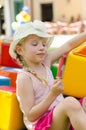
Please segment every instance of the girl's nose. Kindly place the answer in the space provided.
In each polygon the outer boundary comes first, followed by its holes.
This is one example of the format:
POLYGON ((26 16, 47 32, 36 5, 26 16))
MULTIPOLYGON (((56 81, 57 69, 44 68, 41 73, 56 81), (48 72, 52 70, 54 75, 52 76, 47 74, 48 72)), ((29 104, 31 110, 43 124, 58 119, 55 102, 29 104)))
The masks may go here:
POLYGON ((40 43, 39 45, 39 49, 44 49, 44 47, 43 43, 40 43))

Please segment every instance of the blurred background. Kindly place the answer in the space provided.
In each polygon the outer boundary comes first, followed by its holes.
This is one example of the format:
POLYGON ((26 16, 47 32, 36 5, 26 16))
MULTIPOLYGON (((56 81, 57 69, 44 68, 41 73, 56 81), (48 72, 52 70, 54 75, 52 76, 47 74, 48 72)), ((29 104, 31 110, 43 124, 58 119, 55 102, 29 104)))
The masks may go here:
POLYGON ((76 34, 82 32, 86 30, 86 9, 85 4, 86 6, 86 0, 43 0, 45 1, 41 0, 0 0, 0 36, 12 36, 15 31, 20 25, 35 19, 42 20, 45 24, 47 28, 47 32, 51 34, 59 35, 64 34, 70 35, 71 34, 76 34))

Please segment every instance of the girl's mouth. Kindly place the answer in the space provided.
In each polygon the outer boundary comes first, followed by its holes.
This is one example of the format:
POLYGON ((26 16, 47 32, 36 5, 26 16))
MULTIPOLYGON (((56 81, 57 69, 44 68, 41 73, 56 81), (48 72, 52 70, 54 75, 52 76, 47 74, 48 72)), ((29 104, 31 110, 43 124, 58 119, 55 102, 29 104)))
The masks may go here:
POLYGON ((45 56, 45 53, 38 53, 37 55, 42 57, 45 56))

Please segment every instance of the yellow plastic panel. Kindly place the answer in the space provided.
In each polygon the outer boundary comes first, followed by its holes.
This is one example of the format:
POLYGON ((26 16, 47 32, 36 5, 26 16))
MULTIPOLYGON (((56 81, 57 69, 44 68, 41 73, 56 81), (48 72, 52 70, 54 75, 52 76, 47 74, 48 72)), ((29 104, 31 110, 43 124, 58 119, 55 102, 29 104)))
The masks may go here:
POLYGON ((80 97, 86 96, 86 57, 81 56, 70 53, 67 58, 67 59, 65 67, 63 76, 64 90, 64 94, 73 96, 81 98, 80 97))
POLYGON ((23 123, 22 113, 21 112, 19 108, 19 105, 16 98, 16 93, 2 90, 0 90, 0 129, 3 130, 21 130, 25 128, 25 127, 23 123))

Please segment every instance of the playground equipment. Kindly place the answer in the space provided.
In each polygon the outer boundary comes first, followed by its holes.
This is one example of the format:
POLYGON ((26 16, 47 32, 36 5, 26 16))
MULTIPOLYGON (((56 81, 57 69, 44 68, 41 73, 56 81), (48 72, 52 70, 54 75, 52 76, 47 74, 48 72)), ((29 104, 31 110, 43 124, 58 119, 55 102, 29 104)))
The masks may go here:
POLYGON ((59 65, 58 76, 62 77, 63 82, 64 86, 64 92, 62 92, 66 95, 69 95, 73 96, 77 98, 80 98, 86 96, 86 42, 84 42, 84 43, 70 52, 62 57, 60 60, 59 65))
POLYGON ((16 79, 17 73, 21 70, 19 65, 10 57, 9 52, 9 47, 11 43, 9 42, 3 42, 3 40, 1 44, 0 42, 0 130, 24 130, 25 128, 25 126, 23 122, 23 116, 21 111, 20 110, 18 102, 16 96, 16 79))
MULTIPOLYGON (((5 41, 7 42, 1 41, 3 42, 0 42, 0 79, 2 84, 0 86, 0 129, 3 130, 21 130, 25 129, 25 126, 23 122, 23 116, 20 110, 18 102, 16 96, 16 83, 15 85, 16 77, 18 72, 21 71, 21 66, 19 66, 17 62, 10 57, 9 52, 9 47, 11 43, 12 42, 5 41), (4 86, 4 82, 6 83, 4 86), (3 80, 1 79, 2 77, 3 79, 3 80), (4 113, 4 117, 3 115, 4 113)), ((51 67, 52 71, 54 75, 54 78, 56 78, 56 75, 61 77, 63 77, 62 78, 64 85, 64 90, 63 94, 68 95, 70 95, 79 98, 86 96, 86 89, 85 85, 86 81, 86 75, 85 77, 86 71, 86 43, 85 41, 82 45, 77 48, 76 48, 67 54, 63 56, 60 60, 59 65, 56 70, 56 66, 51 67), (58 75, 57 74, 58 72, 58 75)))

